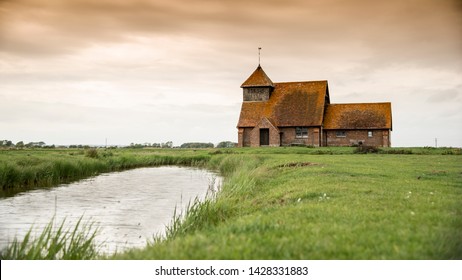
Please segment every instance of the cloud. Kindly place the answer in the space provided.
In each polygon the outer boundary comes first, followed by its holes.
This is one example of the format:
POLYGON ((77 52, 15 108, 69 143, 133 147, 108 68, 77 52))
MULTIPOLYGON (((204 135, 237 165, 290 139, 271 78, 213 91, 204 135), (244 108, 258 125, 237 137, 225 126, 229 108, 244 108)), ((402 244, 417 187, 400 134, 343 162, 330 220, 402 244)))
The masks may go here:
POLYGON ((461 47, 461 14, 454 1, 411 0, 403 1, 316 1, 286 0, 258 1, 228 0, 223 1, 201 0, 140 0, 136 1, 112 0, 68 0, 18 0, 2 2, 0 13, 2 32, 2 50, 10 53, 39 55, 68 53, 106 42, 121 42, 129 40, 133 36, 190 36, 216 42, 220 47, 248 52, 247 45, 263 44, 278 56, 288 52, 297 52, 303 57, 326 48, 325 55, 336 56, 335 52, 345 55, 357 55, 354 50, 344 46, 361 44, 374 50, 370 55, 383 62, 389 61, 390 56, 400 60, 412 60, 426 54, 433 54, 425 59, 436 60, 447 59, 448 54, 461 47))
POLYGON ((446 103, 446 102, 454 104, 461 104, 462 102, 462 85, 459 85, 457 88, 445 90, 436 91, 432 91, 429 95, 431 95, 427 98, 427 102, 434 104, 435 103, 446 103))
POLYGON ((220 141, 236 137, 235 128, 242 96, 239 86, 257 65, 257 47, 262 47, 262 66, 274 82, 328 79, 332 102, 369 102, 392 101, 395 125, 399 134, 414 116, 425 117, 429 109, 436 109, 435 115, 446 121, 460 118, 460 77, 462 73, 462 13, 460 0, 393 0, 389 1, 343 0, 132 0, 0 0, 0 96, 3 106, 0 117, 11 121, 0 123, 0 130, 14 134, 21 130, 37 131, 37 127, 45 127, 54 136, 53 125, 62 120, 60 128, 70 135, 73 128, 80 132, 75 138, 102 139, 100 131, 108 131, 126 143, 127 134, 146 142, 143 136, 160 141, 184 139, 185 143, 208 135, 220 141), (31 112, 40 119, 40 126, 28 125, 35 124, 31 112), (446 106, 450 107, 451 116, 442 116, 446 106), (105 125, 107 119, 115 128, 109 131, 105 125), (87 122, 86 116, 94 116, 94 121, 87 122), (215 131, 219 136, 212 136, 206 131, 215 131))

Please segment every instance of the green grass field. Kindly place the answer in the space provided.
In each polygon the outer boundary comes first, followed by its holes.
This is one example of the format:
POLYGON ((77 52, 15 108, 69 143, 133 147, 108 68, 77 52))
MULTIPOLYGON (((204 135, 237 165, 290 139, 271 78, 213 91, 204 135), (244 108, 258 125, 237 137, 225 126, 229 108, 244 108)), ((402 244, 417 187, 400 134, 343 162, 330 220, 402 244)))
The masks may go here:
MULTIPOLYGON (((387 149, 378 154, 353 154, 353 148, 298 148, 220 149, 198 150, 126 150, 98 151, 98 157, 92 158, 77 150, 35 151, 0 151, 0 181, 4 189, 23 189, 19 187, 6 187, 4 170, 14 170, 20 174, 33 167, 35 174, 41 174, 48 168, 69 164, 68 170, 79 170, 79 166, 95 166, 101 168, 78 176, 55 176, 57 180, 73 180, 101 172, 144 166, 170 164, 198 165, 219 171, 225 178, 221 191, 213 199, 192 205, 188 214, 182 219, 177 218, 171 226, 166 239, 158 238, 143 250, 134 250, 108 257, 116 259, 462 259, 462 158, 460 149, 433 149, 427 148, 387 149)), ((13 178, 26 178, 17 175, 13 178)))

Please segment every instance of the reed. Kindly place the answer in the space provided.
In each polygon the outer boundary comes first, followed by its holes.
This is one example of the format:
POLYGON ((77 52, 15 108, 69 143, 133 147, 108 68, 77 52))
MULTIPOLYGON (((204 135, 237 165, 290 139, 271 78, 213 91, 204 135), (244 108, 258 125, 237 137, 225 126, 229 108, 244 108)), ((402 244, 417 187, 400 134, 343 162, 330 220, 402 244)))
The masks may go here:
POLYGON ((0 259, 5 260, 55 260, 59 259, 68 260, 82 260, 93 259, 99 256, 98 248, 101 246, 96 244, 95 240, 98 230, 92 223, 82 223, 82 216, 73 227, 67 227, 64 219, 56 229, 54 218, 49 222, 38 236, 32 237, 33 228, 30 229, 22 240, 15 239, 5 248, 0 253, 0 259))

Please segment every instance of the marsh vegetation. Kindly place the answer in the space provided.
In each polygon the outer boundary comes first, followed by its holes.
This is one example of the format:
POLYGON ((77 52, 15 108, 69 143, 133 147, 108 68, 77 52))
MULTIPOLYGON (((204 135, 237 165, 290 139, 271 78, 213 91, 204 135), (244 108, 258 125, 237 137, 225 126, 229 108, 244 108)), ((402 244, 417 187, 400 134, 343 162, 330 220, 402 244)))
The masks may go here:
POLYGON ((38 175, 41 164, 52 165, 69 159, 77 168, 81 165, 102 166, 89 174, 120 169, 159 164, 199 165, 219 172, 225 179, 221 189, 214 198, 203 202, 192 203, 189 212, 180 217, 175 218, 166 237, 154 239, 146 248, 130 250, 110 257, 117 259, 458 259, 462 258, 462 239, 460 232, 462 225, 462 158, 460 149, 402 148, 400 153, 391 148, 378 153, 354 154, 354 148, 293 148, 166 150, 111 151, 111 155, 103 156, 103 150, 97 158, 86 157, 78 151, 55 151, 37 155, 28 151, 2 152, 0 156, 2 162, 7 157, 14 166, 23 171, 28 168, 26 163, 22 168, 17 162, 33 157, 38 175))

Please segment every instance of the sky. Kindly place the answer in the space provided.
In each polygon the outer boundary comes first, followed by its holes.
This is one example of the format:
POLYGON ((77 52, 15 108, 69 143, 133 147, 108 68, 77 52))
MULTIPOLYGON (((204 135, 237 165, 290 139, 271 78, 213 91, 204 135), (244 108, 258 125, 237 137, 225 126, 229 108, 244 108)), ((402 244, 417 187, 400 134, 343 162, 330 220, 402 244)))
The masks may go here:
POLYGON ((436 146, 462 147, 462 0, 397 0, 377 1, 355 0, 171 0, 0 0, 0 139, 61 145, 79 144, 100 145, 128 145, 132 143, 160 143, 170 141, 176 146, 186 142, 204 142, 237 141, 237 126, 242 98, 241 85, 258 65, 258 47, 261 47, 261 65, 273 82, 328 80, 331 103, 391 102, 393 125, 391 136, 392 146, 436 146))

